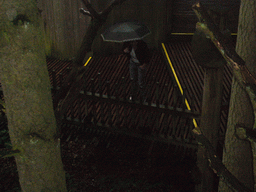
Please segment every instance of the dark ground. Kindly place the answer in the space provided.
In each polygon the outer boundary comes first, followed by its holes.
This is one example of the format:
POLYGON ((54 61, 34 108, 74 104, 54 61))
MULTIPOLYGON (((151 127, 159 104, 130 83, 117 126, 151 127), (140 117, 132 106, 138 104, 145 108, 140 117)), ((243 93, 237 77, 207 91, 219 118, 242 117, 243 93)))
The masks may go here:
MULTIPOLYGON (((165 144, 154 143, 150 156, 148 150, 153 141, 150 142, 122 136, 109 136, 108 139, 102 139, 102 136, 95 136, 95 134, 79 134, 80 136, 71 141, 66 142, 62 142, 62 152, 64 168, 66 172, 67 180, 67 185, 69 192, 82 192, 84 191, 97 192, 180 192, 185 191, 190 192, 194 191, 194 179, 197 172, 194 166, 195 164, 191 157, 185 156, 177 150, 175 153, 171 152, 174 146, 168 146, 165 144)), ((13 192, 19 191, 19 185, 15 162, 13 157, 7 158, 0 158, 0 192, 13 192)))

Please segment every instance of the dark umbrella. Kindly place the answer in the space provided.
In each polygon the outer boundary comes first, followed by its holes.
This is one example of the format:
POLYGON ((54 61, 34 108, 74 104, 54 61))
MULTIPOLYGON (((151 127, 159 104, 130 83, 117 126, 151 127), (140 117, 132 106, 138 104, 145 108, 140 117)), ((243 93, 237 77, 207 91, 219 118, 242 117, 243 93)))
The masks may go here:
POLYGON ((150 30, 145 25, 140 23, 136 21, 127 21, 125 22, 120 22, 115 24, 110 27, 103 33, 101 35, 104 41, 115 42, 119 42, 119 43, 128 41, 139 40, 150 34, 150 30))

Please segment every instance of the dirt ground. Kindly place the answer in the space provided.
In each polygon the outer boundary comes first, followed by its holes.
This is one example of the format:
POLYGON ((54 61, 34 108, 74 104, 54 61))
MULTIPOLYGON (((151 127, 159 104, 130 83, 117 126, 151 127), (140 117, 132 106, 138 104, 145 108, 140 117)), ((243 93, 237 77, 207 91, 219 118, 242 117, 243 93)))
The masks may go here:
MULTIPOLYGON (((189 157, 178 151, 176 153, 168 152, 168 146, 150 142, 133 139, 129 139, 117 136, 105 140, 100 137, 87 134, 75 139, 71 141, 62 141, 62 153, 64 168, 66 173, 68 192, 81 192, 85 191, 96 192, 183 192, 194 192, 195 174, 195 162, 189 157), (150 155, 148 154, 150 146, 153 147, 150 155)), ((19 188, 18 176, 14 159, 15 158, 4 158, 0 159, 1 166, 0 169, 1 174, 0 179, 0 191, 7 192, 13 192, 20 191, 19 188)))

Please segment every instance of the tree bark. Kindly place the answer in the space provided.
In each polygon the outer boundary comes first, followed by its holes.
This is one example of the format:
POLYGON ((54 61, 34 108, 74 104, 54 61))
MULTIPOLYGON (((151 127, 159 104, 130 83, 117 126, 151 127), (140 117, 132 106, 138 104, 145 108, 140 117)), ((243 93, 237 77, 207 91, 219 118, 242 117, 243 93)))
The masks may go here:
MULTIPOLYGON (((251 192, 251 190, 249 189, 242 183, 233 175, 231 173, 223 164, 221 160, 219 159, 215 150, 211 143, 202 133, 199 127, 196 128, 192 130, 198 142, 202 144, 205 148, 207 152, 208 160, 212 169, 221 179, 225 181, 226 184, 230 186, 230 187, 233 191, 244 192, 251 192)), ((205 191, 215 191, 208 188, 205 188, 204 192, 205 191)))
MULTIPOLYGON (((218 30, 216 26, 212 22, 205 12, 204 12, 200 3, 196 3, 193 7, 200 21, 205 23, 197 23, 201 30, 210 37, 212 41, 229 64, 233 69, 234 76, 233 83, 233 88, 231 99, 230 115, 226 137, 226 143, 224 149, 224 160, 226 154, 226 158, 230 171, 251 189, 253 189, 253 182, 252 159, 255 161, 255 144, 252 139, 248 138, 252 142, 253 150, 251 150, 248 140, 242 140, 237 138, 243 138, 243 131, 240 133, 236 132, 239 126, 243 125, 245 127, 253 127, 253 117, 255 117, 256 111, 256 101, 255 103, 256 93, 255 89, 256 81, 254 75, 256 67, 252 65, 255 61, 255 53, 251 51, 255 49, 255 41, 256 37, 255 30, 256 25, 253 21, 255 17, 255 7, 256 2, 248 1, 245 0, 241 2, 238 37, 237 54, 228 41, 218 30), (240 46, 244 43, 244 48, 240 46), (240 54, 243 58, 241 58, 238 54, 240 54), (227 150, 229 152, 225 154, 227 150)), ((221 191, 231 191, 226 184, 221 182, 219 189, 221 191)), ((254 118, 254 128, 256 121, 254 118)), ((255 178, 255 172, 254 174, 254 180, 255 178)))
POLYGON ((52 192, 66 192, 65 174, 61 160, 60 141, 56 129, 56 122, 53 109, 50 86, 50 82, 45 57, 42 25, 39 12, 36 5, 36 1, 32 0, 10 0, 6 1, 1 1, 0 12, 0 36, 1 40, 0 47, 0 78, 3 90, 6 108, 10 138, 12 143, 13 149, 17 149, 21 152, 15 156, 16 163, 18 169, 19 179, 22 191, 30 192, 39 192, 43 191, 52 192))
MULTIPOLYGON (((243 183, 252 190, 254 188, 253 171, 253 157, 251 145, 248 141, 238 139, 235 135, 235 128, 236 124, 243 124, 247 127, 253 127, 254 119, 252 104, 248 95, 245 89, 241 87, 237 80, 234 77, 232 84, 232 89, 230 102, 230 106, 227 129, 224 148, 223 153, 223 162, 227 168, 233 174, 243 183)), ((256 25, 255 21, 256 15, 255 11, 256 9, 256 1, 242 0, 241 3, 239 21, 236 51, 246 62, 246 65, 251 73, 255 75, 256 69, 255 64, 256 60, 256 56, 255 52, 256 46, 256 35, 255 33, 256 29, 256 25)), ((220 182, 219 187, 219 191, 231 191, 227 185, 223 182, 220 182)))

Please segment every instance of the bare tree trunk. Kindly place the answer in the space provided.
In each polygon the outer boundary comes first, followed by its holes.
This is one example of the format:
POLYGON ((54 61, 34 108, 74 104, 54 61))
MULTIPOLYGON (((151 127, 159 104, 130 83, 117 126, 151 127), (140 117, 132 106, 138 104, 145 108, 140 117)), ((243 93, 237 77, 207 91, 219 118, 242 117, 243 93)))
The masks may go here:
POLYGON ((1 40, 0 47, 0 77, 4 95, 9 132, 12 144, 14 149, 18 149, 20 152, 15 158, 18 170, 19 178, 22 191, 31 192, 66 192, 65 174, 61 160, 60 143, 56 129, 56 122, 53 109, 51 94, 49 77, 46 62, 44 50, 42 27, 40 17, 35 0, 9 0, 7 1, 0 1, 0 36, 1 40))
MULTIPOLYGON (((233 79, 231 96, 230 103, 230 108, 224 149, 223 152, 223 162, 227 168, 234 175, 244 184, 252 190, 254 185, 253 174, 253 157, 250 143, 246 140, 242 140, 238 139, 235 135, 235 128, 236 124, 244 124, 244 126, 252 128, 254 119, 252 104, 251 105, 250 99, 244 88, 240 86, 236 79, 233 79)), ((255 75, 256 69, 255 65, 256 61, 256 56, 255 52, 256 48, 256 33, 255 35, 256 27, 255 19, 256 17, 256 1, 242 0, 241 3, 239 21, 237 43, 236 52, 246 61, 246 65, 251 73, 255 75)), ((219 191, 232 191, 224 182, 220 182, 219 187, 219 191)))

